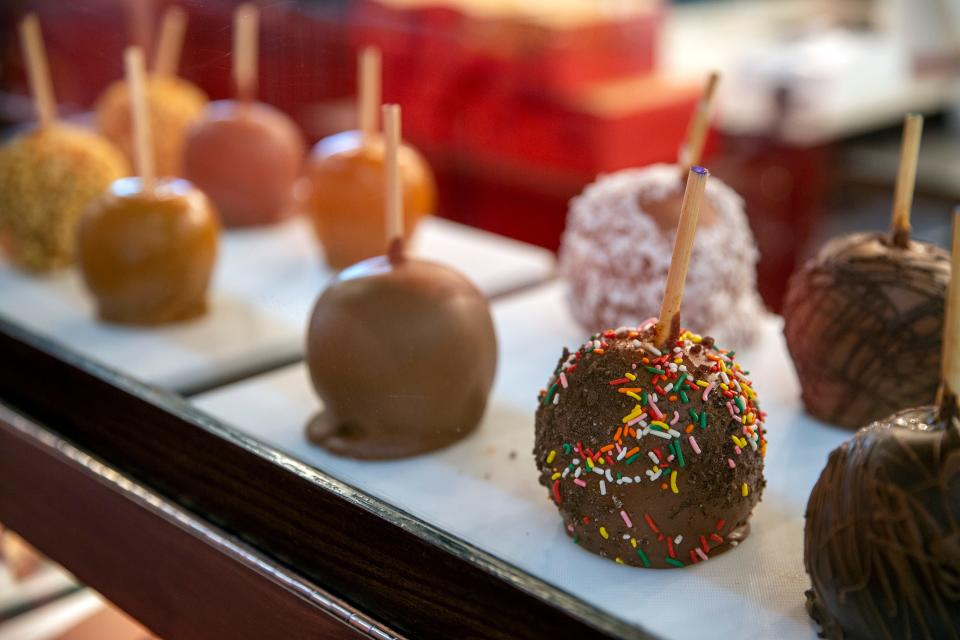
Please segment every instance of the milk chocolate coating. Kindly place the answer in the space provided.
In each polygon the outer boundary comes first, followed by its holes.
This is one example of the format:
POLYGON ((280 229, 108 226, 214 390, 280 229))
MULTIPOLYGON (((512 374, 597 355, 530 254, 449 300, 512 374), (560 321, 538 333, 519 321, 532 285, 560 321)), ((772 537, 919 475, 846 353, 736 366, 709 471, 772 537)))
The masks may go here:
POLYGON ((804 560, 813 588, 808 594, 808 609, 830 639, 960 639, 960 424, 955 416, 937 416, 933 406, 905 410, 867 427, 830 454, 829 460, 812 492, 806 510, 804 560))
MULTIPOLYGON (((339 269, 382 253, 382 239, 385 235, 384 218, 384 186, 385 182, 384 141, 380 135, 365 137, 358 131, 347 131, 321 140, 313 149, 308 165, 310 192, 307 204, 317 236, 324 248, 327 264, 339 269)), ((411 146, 402 144, 399 153, 398 160, 403 189, 404 230, 408 241, 421 217, 433 212, 436 198, 436 188, 430 168, 421 154, 411 146)))
POLYGON ((536 411, 534 456, 540 472, 540 481, 560 511, 568 535, 582 547, 601 556, 630 565, 657 568, 673 568, 699 562, 737 545, 749 532, 749 518, 765 487, 763 476, 764 432, 756 398, 745 395, 748 383, 713 346, 710 337, 699 343, 683 341, 682 356, 672 352, 665 361, 650 351, 652 329, 621 330, 599 334, 572 355, 565 349, 536 411), (724 359, 731 385, 735 379, 743 393, 730 386, 731 401, 717 385, 722 382, 717 359, 724 359), (625 432, 641 407, 647 414, 632 426, 636 435, 625 432), (713 384, 704 401, 704 390, 695 380, 713 384), (670 364, 685 366, 686 371, 669 372, 670 364), (667 380, 647 367, 667 372, 667 380), (747 416, 748 428, 740 421, 747 416))
POLYGON ((125 178, 115 182, 100 199, 92 203, 81 219, 78 240, 78 261, 86 285, 96 299, 99 317, 105 321, 125 324, 150 325, 187 320, 206 311, 206 294, 216 256, 219 225, 215 213, 206 197, 184 180, 161 181, 151 193, 143 193, 139 178, 125 178))
POLYGON ((884 233, 861 233, 841 237, 829 242, 815 258, 805 264, 790 280, 783 312, 785 322, 784 333, 802 388, 802 398, 808 412, 821 420, 853 428, 867 424, 902 409, 932 403, 938 386, 946 289, 950 278, 950 257, 944 250, 921 242, 910 242, 906 250, 893 246, 884 233))
POLYGON ((210 197, 226 226, 244 226, 268 224, 286 217, 292 210, 294 184, 300 174, 305 148, 301 133, 289 117, 271 106, 257 102, 248 103, 225 100, 209 104, 204 120, 191 129, 186 143, 183 160, 184 176, 210 197))
POLYGON ((312 313, 307 340, 307 360, 313 385, 325 408, 307 429, 311 440, 337 454, 356 458, 383 459, 409 456, 444 447, 468 435, 481 420, 496 368, 497 353, 495 333, 487 301, 475 286, 458 273, 442 265, 411 258, 392 259, 381 255, 358 264, 342 272, 319 298, 312 313))

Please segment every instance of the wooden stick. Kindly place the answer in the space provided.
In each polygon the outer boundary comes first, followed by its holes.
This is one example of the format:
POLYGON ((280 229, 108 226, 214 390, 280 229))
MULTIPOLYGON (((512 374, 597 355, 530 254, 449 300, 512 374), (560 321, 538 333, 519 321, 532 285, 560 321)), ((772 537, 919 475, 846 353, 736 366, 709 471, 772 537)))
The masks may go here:
POLYGON ((360 131, 365 138, 378 133, 378 112, 381 100, 381 53, 377 47, 367 46, 361 50, 358 61, 358 120, 360 131))
POLYGON ((158 76, 173 76, 177 75, 187 21, 186 11, 177 6, 171 6, 165 11, 162 22, 160 35, 154 56, 153 73, 158 76))
POLYGON ((403 188, 399 168, 399 153, 401 142, 401 113, 399 105, 392 104, 382 106, 382 116, 384 125, 385 147, 385 222, 387 246, 392 248, 398 241, 402 242, 404 230, 403 211, 403 188))
POLYGON ((142 191, 146 193, 153 190, 155 181, 154 158, 146 91, 146 81, 145 66, 142 51, 137 47, 127 47, 124 55, 126 78, 129 88, 131 99, 131 109, 133 125, 136 168, 141 179, 142 191))
POLYGON ((57 119, 56 104, 49 72, 49 68, 39 23, 35 14, 29 14, 22 21, 20 25, 20 31, 23 54, 26 61, 29 82, 37 115, 39 127, 47 127, 57 119))
POLYGON ((233 51, 233 74, 238 98, 243 101, 252 101, 256 98, 257 88, 258 30, 259 18, 258 9, 252 4, 246 3, 239 6, 236 10, 234 16, 233 51))
POLYGON ((957 395, 960 390, 960 325, 960 267, 960 207, 954 209, 951 262, 951 277, 948 289, 942 348, 941 383, 939 394, 940 413, 941 417, 951 416, 960 417, 960 406, 957 395))
POLYGON ((700 163, 704 145, 709 127, 711 107, 719 79, 719 73, 713 70, 708 77, 705 88, 688 126, 686 137, 678 156, 678 162, 684 175, 688 172, 690 168, 700 163))
POLYGON ((901 145, 899 165, 895 189, 891 226, 891 240, 895 246, 906 248, 909 244, 911 227, 910 217, 914 191, 919 150, 923 121, 922 114, 908 114, 905 118, 901 145))
POLYGON ((680 321, 680 309, 688 267, 699 217, 701 205, 709 172, 703 167, 695 166, 690 169, 681 206, 680 218, 658 322, 656 328, 655 342, 658 346, 662 346, 679 335, 680 321))

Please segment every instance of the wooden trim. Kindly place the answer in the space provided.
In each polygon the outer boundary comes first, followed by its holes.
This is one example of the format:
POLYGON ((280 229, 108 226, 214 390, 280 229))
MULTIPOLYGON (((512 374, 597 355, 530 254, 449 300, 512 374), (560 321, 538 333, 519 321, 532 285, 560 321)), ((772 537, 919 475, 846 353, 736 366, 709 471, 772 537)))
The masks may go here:
POLYGON ((163 638, 355 638, 391 639, 398 636, 321 590, 268 563, 253 550, 132 481, 0 403, 0 520, 29 539, 32 543, 163 638))
POLYGON ((51 342, 28 333, 0 318, 0 350, 6 361, 0 369, 0 399, 57 432, 137 482, 218 527, 270 559, 394 629, 418 638, 532 638, 586 636, 593 638, 647 638, 651 636, 386 503, 233 430, 189 406, 183 399, 141 384, 81 358, 51 342))

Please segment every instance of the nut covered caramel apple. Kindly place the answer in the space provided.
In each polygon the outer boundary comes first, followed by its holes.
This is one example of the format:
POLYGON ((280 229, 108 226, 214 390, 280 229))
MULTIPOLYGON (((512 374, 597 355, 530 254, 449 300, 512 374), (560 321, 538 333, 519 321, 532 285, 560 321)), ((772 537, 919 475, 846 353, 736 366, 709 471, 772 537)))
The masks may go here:
POLYGON ((162 180, 145 192, 139 178, 125 178, 115 182, 106 193, 92 204, 82 217, 78 237, 78 261, 85 283, 95 299, 99 317, 105 321, 124 324, 152 325, 186 320, 205 313, 207 291, 217 252, 219 226, 215 212, 206 196, 184 180, 162 180))
POLYGON ((906 407, 928 405, 935 399, 939 378, 945 299, 951 271, 949 253, 932 245, 912 240, 900 248, 883 233, 861 233, 840 237, 828 243, 815 258, 806 263, 790 280, 783 310, 786 341, 801 383, 803 401, 807 411, 818 419, 853 428, 878 420, 906 407))
MULTIPOLYGON (((184 146, 188 130, 201 118, 208 101, 206 94, 192 83, 175 76, 161 76, 154 75, 147 80, 147 97, 157 174, 168 177, 181 175, 184 146)), ((109 86, 98 100, 96 107, 96 121, 98 130, 122 151, 129 163, 133 164, 134 149, 129 86, 125 81, 117 81, 109 86)))
POLYGON ((114 181, 127 173, 128 167, 122 155, 106 140, 85 130, 58 122, 23 133, 0 147, 0 242, 14 265, 25 270, 43 272, 66 266, 74 261, 76 225, 85 207, 114 181))
POLYGON ((852 439, 831 453, 829 460, 811 494, 806 513, 804 560, 813 588, 808 593, 808 610, 830 640, 865 640, 877 638, 911 638, 917 640, 960 638, 960 425, 955 414, 947 416, 936 406, 904 410, 859 431, 852 439))
MULTIPOLYGON (((146 81, 146 99, 155 170, 161 177, 181 176, 184 144, 188 128, 200 118, 208 101, 207 95, 196 85, 177 76, 183 40, 187 24, 187 13, 175 4, 165 9, 155 52, 153 69, 146 81)), ((96 104, 95 116, 98 129, 123 152, 130 164, 134 164, 135 142, 130 83, 125 79, 113 83, 102 93, 96 104)))
POLYGON ((477 426, 483 414, 496 368, 496 339, 487 301, 475 286, 458 273, 437 263, 395 255, 375 257, 343 270, 319 298, 311 316, 307 344, 307 360, 313 385, 324 405, 322 413, 309 425, 309 439, 338 455, 376 459, 410 456, 444 447, 468 435, 477 426))
POLYGON ((568 535, 583 548, 614 561, 641 567, 676 568, 704 561, 738 544, 749 533, 749 518, 763 491, 764 417, 751 384, 732 353, 718 348, 712 339, 683 331, 663 349, 654 346, 654 322, 635 329, 624 328, 597 333, 573 354, 565 350, 539 399, 534 450, 541 480, 560 512, 568 535))

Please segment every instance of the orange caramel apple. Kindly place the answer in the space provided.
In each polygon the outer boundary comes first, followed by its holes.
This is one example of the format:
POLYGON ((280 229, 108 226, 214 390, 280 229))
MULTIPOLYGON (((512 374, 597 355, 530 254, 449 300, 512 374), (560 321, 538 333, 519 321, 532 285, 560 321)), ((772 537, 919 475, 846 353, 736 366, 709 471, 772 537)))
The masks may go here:
MULTIPOLYGON (((311 185, 307 204, 318 238, 323 246, 329 266, 340 269, 368 258, 382 254, 385 231, 383 214, 385 173, 384 142, 381 135, 363 135, 360 131, 352 130, 328 137, 318 142, 312 150, 307 173, 311 185)), ((418 221, 434 209, 436 198, 436 187, 429 165, 416 149, 406 144, 401 144, 398 159, 403 187, 403 201, 405 241, 409 241, 418 221)))
POLYGON ((298 128, 288 116, 270 105, 258 102, 224 100, 210 103, 204 119, 189 132, 184 153, 184 176, 210 197, 226 226, 246 226, 266 224, 278 221, 292 212, 293 187, 300 174, 306 145, 298 128))
POLYGON ((114 182, 108 190, 86 210, 81 219, 78 238, 78 261, 84 281, 96 300, 99 318, 108 322, 137 325, 153 325, 186 320, 203 314, 206 310, 206 295, 217 253, 219 223, 214 209, 206 196, 183 179, 160 180, 150 192, 144 192, 140 178, 124 178, 114 182))

